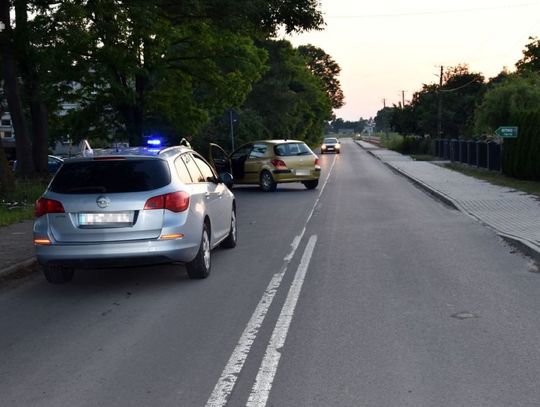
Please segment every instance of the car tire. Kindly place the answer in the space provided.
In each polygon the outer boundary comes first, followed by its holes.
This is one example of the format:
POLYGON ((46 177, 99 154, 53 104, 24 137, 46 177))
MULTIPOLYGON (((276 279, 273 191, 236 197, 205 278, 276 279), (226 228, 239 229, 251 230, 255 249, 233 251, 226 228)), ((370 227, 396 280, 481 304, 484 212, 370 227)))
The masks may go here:
POLYGON ((315 189, 318 185, 319 180, 311 180, 309 181, 304 181, 302 182, 306 188, 312 190, 310 189, 315 189))
POLYGON ((272 176, 270 172, 266 170, 265 170, 261 172, 260 179, 260 189, 265 192, 272 192, 276 190, 277 185, 272 176))
POLYGON ((231 214, 231 225, 229 233, 227 237, 220 245, 224 248, 228 248, 228 249, 236 247, 237 243, 237 230, 236 215, 236 211, 234 207, 233 208, 231 214))
POLYGON ((196 257, 190 262, 186 263, 186 267, 188 275, 190 279, 202 279, 207 278, 210 273, 211 266, 209 229, 206 223, 204 223, 202 232, 201 237, 201 241, 196 257))
POLYGON ((52 284, 62 284, 70 282, 73 278, 74 274, 74 269, 58 266, 44 265, 42 270, 47 281, 52 284))

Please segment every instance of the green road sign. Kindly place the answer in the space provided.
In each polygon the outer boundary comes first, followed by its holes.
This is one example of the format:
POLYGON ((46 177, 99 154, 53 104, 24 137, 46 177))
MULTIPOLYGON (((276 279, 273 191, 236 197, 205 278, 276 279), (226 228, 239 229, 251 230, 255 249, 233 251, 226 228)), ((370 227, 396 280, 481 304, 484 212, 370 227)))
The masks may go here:
POLYGON ((498 128, 495 132, 496 135, 503 138, 517 138, 518 136, 518 127, 512 126, 503 126, 498 128))

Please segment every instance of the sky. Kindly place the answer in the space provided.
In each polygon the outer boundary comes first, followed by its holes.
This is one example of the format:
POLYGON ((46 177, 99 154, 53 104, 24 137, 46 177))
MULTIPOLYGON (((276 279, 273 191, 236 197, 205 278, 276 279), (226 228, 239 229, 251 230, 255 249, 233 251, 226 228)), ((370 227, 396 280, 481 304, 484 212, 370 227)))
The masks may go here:
POLYGON ((321 7, 326 23, 324 30, 284 36, 296 46, 311 44, 323 49, 339 64, 342 70, 339 77, 345 96, 345 106, 334 112, 337 117, 352 121, 374 117, 381 108, 400 103, 404 94, 405 103, 409 102, 414 92, 421 90, 423 84, 438 83, 440 66, 449 67, 467 63, 471 72, 481 73, 488 79, 497 75, 506 67, 512 72, 515 68, 515 63, 522 58, 526 44, 530 43, 529 37, 540 37, 540 0, 455 0, 451 1, 431 0, 367 0, 363 1, 343 0, 321 0, 321 7))

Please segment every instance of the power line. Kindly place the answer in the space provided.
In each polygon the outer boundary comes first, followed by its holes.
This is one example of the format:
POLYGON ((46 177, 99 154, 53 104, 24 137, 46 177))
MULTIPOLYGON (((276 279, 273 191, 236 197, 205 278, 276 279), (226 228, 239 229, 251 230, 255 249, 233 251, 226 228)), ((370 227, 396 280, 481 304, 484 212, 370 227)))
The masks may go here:
POLYGON ((373 18, 396 17, 418 16, 427 15, 454 14, 484 11, 512 8, 519 8, 535 6, 539 6, 540 2, 533 2, 535 3, 511 4, 505 5, 484 7, 464 9, 444 10, 433 10, 427 11, 407 12, 399 13, 377 14, 353 15, 347 15, 325 16, 325 19, 354 19, 373 18))

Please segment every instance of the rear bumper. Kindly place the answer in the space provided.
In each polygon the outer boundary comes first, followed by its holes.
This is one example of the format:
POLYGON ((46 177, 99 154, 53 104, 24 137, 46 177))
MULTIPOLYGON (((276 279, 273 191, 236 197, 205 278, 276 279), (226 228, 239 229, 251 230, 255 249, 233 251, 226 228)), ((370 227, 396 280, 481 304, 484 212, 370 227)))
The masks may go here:
POLYGON ((36 258, 39 263, 45 265, 57 265, 78 268, 111 267, 159 264, 175 262, 188 262, 194 259, 199 247, 199 241, 195 242, 184 239, 177 239, 173 240, 153 240, 132 242, 84 244, 66 244, 36 245, 36 258))
POLYGON ((279 173, 273 172, 274 180, 279 183, 282 182, 298 182, 314 180, 319 180, 321 171, 318 167, 317 169, 311 170, 308 174, 304 175, 299 175, 294 172, 290 170, 286 173, 282 172, 279 173))

